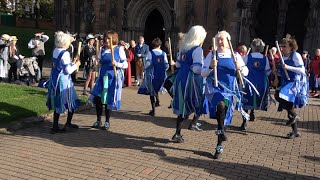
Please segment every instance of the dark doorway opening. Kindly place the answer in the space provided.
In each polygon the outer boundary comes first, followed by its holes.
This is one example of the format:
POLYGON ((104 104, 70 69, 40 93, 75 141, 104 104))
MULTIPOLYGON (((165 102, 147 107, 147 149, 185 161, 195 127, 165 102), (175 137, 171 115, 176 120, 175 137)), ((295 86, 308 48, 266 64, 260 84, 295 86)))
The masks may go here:
POLYGON ((274 44, 276 40, 277 29, 278 17, 278 5, 277 0, 267 0, 269 1, 262 0, 259 4, 256 12, 257 18, 255 29, 256 35, 257 37, 262 39, 266 44, 270 45, 274 45, 274 44))
POLYGON ((295 0, 291 0, 288 6, 288 9, 286 19, 285 34, 283 35, 285 38, 286 34, 290 34, 291 36, 295 36, 296 39, 299 47, 299 51, 303 51, 303 43, 306 32, 305 22, 307 18, 309 10, 309 5, 308 1, 295 0))
POLYGON ((165 38, 164 20, 161 14, 158 10, 155 9, 149 14, 145 24, 145 28, 144 33, 145 43, 149 45, 151 50, 151 44, 153 39, 157 37, 159 37, 163 43, 165 38))

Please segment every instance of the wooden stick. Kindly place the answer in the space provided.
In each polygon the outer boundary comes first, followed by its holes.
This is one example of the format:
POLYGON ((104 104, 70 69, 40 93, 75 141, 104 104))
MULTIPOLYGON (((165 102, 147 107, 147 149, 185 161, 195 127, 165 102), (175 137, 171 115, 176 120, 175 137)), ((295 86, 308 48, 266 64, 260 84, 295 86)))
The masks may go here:
POLYGON ((170 64, 171 72, 173 75, 174 71, 174 68, 172 54, 171 44, 171 40, 169 36, 168 40, 169 48, 169 52, 170 64))
MULTIPOLYGON (((77 58, 74 58, 77 60, 75 61, 74 62, 75 65, 76 61, 80 60, 80 56, 82 49, 82 43, 80 40, 78 43, 77 56, 77 58)), ((79 67, 76 71, 77 73, 79 71, 79 67)))
POLYGON ((246 55, 250 55, 249 54, 251 50, 251 47, 249 47, 249 48, 246 55))
POLYGON ((97 65, 99 63, 97 63, 99 60, 100 44, 98 38, 96 41, 96 60, 95 61, 97 62, 93 63, 97 65))
MULTIPOLYGON (((214 87, 218 87, 218 83, 217 70, 217 63, 215 62, 214 65, 213 69, 214 75, 214 87)), ((212 40, 213 44, 213 57, 212 61, 215 61, 216 61, 217 60, 216 55, 216 44, 214 36, 212 40)))
POLYGON ((265 54, 263 55, 267 56, 268 51, 269 47, 269 45, 267 45, 265 50, 265 54))
MULTIPOLYGON (((227 38, 228 43, 231 51, 232 57, 234 61, 235 67, 237 64, 237 62, 234 52, 231 42, 229 38, 227 38)), ((242 76, 242 75, 239 69, 236 70, 237 74, 238 79, 239 77, 240 84, 244 89, 245 87, 244 82, 242 76)))
POLYGON ((277 74, 276 65, 274 59, 274 57, 272 53, 272 51, 270 48, 269 52, 272 62, 272 67, 273 65, 272 70, 272 71, 275 77, 274 81, 273 85, 274 83, 274 86, 277 86, 278 82, 279 82, 277 74))
MULTIPOLYGON (((109 38, 110 42, 110 46, 111 54, 112 62, 115 61, 114 56, 114 51, 113 46, 112 37, 109 38)), ((113 64, 113 69, 115 78, 117 78, 117 73, 116 68, 113 64)))
MULTIPOLYGON (((279 55, 281 59, 282 64, 284 64, 284 59, 283 59, 281 51, 277 40, 275 43, 279 53, 279 55)), ((285 75, 288 81, 289 79, 290 81, 290 78, 286 69, 284 69, 285 75)))

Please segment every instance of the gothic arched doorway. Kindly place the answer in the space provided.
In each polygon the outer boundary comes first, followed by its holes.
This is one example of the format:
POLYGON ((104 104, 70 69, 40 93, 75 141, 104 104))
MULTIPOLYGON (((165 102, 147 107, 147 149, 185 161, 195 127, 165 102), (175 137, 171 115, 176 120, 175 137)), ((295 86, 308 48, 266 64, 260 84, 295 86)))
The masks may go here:
POLYGON ((145 24, 144 35, 146 44, 148 44, 151 48, 151 43, 154 38, 159 37, 163 42, 165 38, 165 35, 164 20, 160 12, 156 9, 152 10, 154 11, 151 11, 146 20, 145 24))
POLYGON ((291 0, 288 6, 288 10, 287 12, 285 29, 284 38, 287 33, 295 37, 297 41, 299 48, 300 51, 304 50, 303 49, 303 43, 306 32, 305 22, 307 18, 309 10, 309 5, 308 1, 295 0, 291 0))
POLYGON ((259 4, 257 9, 256 10, 256 17, 257 19, 255 29, 255 33, 257 37, 262 39, 265 43, 270 45, 275 43, 277 31, 278 13, 278 5, 277 0, 272 0, 266 1, 262 0, 259 4))

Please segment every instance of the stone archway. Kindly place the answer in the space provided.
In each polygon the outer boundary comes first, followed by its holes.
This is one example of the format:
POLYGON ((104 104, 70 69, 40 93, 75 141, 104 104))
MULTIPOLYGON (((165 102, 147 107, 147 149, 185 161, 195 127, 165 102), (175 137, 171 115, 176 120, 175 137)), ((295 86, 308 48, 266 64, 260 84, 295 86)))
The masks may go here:
POLYGON ((164 22, 165 34, 165 38, 166 38, 172 34, 173 30, 173 17, 172 19, 173 10, 170 6, 170 5, 167 1, 159 0, 139 0, 135 1, 130 1, 125 11, 126 11, 127 25, 126 34, 126 38, 129 39, 136 39, 139 35, 143 35, 145 28, 145 24, 150 13, 155 10, 159 11, 163 18, 164 22))

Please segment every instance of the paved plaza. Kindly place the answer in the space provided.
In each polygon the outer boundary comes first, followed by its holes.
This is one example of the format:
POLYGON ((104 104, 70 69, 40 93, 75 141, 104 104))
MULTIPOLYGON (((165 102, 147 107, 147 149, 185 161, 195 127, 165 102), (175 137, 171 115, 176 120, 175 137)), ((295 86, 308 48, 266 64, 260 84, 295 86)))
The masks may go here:
MULTIPOLYGON (((169 94, 160 95, 161 106, 156 110, 156 118, 145 115, 150 111, 149 97, 136 94, 137 87, 123 89, 121 112, 113 112, 111 120, 111 129, 107 131, 90 129, 90 127, 96 119, 95 112, 93 108, 75 113, 74 122, 80 125, 80 129, 62 134, 53 135, 48 132, 52 122, 46 121, 40 125, 18 131, 13 135, 0 135, 0 179, 227 179, 320 179, 320 99, 312 99, 310 105, 298 111, 302 119, 298 124, 302 134, 302 138, 288 139, 284 138, 291 128, 285 125, 286 119, 286 112, 276 112, 276 106, 272 104, 268 112, 256 112, 256 121, 248 123, 249 132, 240 132, 237 127, 242 123, 238 111, 235 115, 232 126, 228 128, 228 140, 223 144, 225 148, 222 160, 213 160, 211 154, 214 150, 217 139, 214 133, 216 126, 216 121, 205 117, 201 117, 201 123, 204 131, 200 132, 191 131, 186 128, 191 120, 185 121, 182 133, 186 142, 179 144, 171 142, 171 138, 175 131, 176 120, 171 109, 167 108, 170 101, 169 94)), ((60 122, 64 124, 66 117, 62 116, 60 122)))

